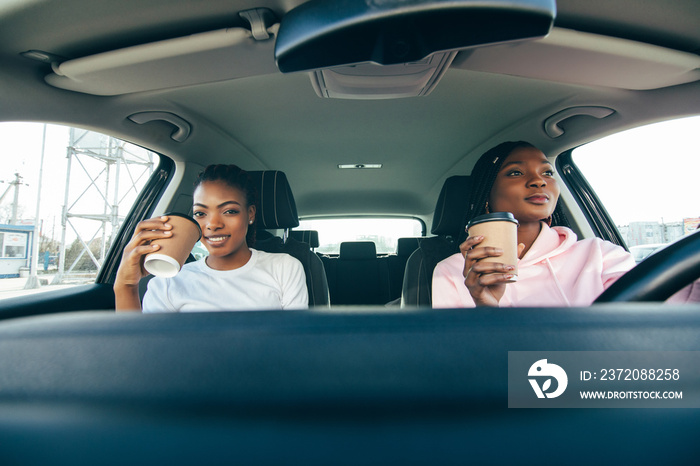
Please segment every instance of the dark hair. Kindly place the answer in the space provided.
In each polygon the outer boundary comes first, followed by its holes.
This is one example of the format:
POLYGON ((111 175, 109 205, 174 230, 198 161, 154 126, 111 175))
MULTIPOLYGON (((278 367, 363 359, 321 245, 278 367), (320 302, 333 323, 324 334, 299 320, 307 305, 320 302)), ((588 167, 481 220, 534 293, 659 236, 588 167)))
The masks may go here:
MULTIPOLYGON (((207 166, 204 171, 199 174, 194 184, 195 188, 206 182, 224 182, 229 186, 238 189, 243 192, 246 198, 246 209, 250 206, 257 204, 257 190, 250 177, 247 172, 235 165, 216 164, 207 166)), ((256 236, 257 214, 253 222, 248 227, 246 238, 246 242, 248 246, 253 246, 255 242, 256 236)))
MULTIPOLYGON (((472 188, 468 202, 467 215, 465 221, 465 225, 470 220, 475 217, 486 213, 486 203, 488 200, 497 175, 504 161, 515 149, 524 148, 537 148, 532 144, 525 141, 510 141, 499 144, 483 154, 476 163, 471 174, 472 188)), ((558 201, 552 216, 552 225, 568 226, 568 222, 564 214, 558 201)))

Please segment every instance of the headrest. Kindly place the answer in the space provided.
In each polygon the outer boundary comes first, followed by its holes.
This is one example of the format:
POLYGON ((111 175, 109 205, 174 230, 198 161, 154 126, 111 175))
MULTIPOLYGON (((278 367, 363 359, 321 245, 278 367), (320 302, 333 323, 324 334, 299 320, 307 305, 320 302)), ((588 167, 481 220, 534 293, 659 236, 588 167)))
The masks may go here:
POLYGON ((360 260, 377 259, 375 243, 370 241, 358 241, 356 242, 342 242, 340 245, 339 259, 344 260, 360 260))
POLYGON ((290 237, 298 241, 308 243, 311 248, 318 248, 320 245, 318 231, 314 230, 290 230, 290 237))
POLYGON ((435 235, 458 237, 466 225, 464 224, 468 209, 468 201, 471 184, 469 176, 453 176, 445 180, 443 187, 439 196, 433 218, 431 233, 435 235))
POLYGON ((399 238, 397 248, 397 255, 403 257, 409 257, 419 246, 419 238, 413 237, 407 237, 405 238, 399 238))
POLYGON ((249 171, 248 173, 257 189, 258 196, 258 200, 256 217, 258 229, 285 229, 297 227, 299 223, 297 211, 293 195, 285 174, 281 171, 269 170, 264 171, 249 171))

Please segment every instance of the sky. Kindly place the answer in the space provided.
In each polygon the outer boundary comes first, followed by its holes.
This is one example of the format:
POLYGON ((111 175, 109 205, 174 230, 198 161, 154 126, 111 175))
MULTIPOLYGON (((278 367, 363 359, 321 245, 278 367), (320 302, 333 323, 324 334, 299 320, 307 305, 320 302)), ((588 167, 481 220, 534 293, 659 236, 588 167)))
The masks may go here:
MULTIPOLYGON (((15 179, 14 173, 19 173, 22 178, 22 184, 19 188, 19 216, 23 219, 33 219, 35 215, 44 125, 34 124, 2 123, 0 127, 0 157, 3 162, 0 167, 0 192, 4 193, 10 188, 0 205, 0 221, 6 222, 12 205, 14 192, 8 183, 15 179)), ((68 132, 65 128, 47 125, 46 144, 42 182, 42 211, 39 218, 45 218, 45 223, 53 223, 53 218, 60 229, 61 206, 64 202, 66 167, 66 148, 68 144, 68 132)))
POLYGON ((574 151, 574 161, 584 174, 617 224, 623 226, 635 221, 670 222, 681 221, 685 218, 700 217, 700 117, 691 117, 638 128, 591 143, 574 151))

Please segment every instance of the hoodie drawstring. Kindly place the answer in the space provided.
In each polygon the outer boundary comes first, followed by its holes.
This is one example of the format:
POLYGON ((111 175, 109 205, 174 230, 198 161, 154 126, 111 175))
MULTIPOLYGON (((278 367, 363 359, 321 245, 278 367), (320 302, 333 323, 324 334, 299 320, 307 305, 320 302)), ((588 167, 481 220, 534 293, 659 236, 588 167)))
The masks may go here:
POLYGON ((554 280, 554 282, 561 296, 564 300, 566 304, 567 307, 572 307, 562 288, 557 278, 553 268, 548 258, 546 258, 545 261, 550 272, 554 280))

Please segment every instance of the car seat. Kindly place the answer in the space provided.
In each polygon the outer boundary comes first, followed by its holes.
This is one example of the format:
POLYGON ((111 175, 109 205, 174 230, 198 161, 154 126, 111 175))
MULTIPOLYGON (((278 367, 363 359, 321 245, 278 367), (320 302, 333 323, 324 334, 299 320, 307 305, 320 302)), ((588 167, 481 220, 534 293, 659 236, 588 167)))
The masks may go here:
POLYGON ((320 246, 318 231, 314 230, 293 230, 289 232, 289 236, 294 239, 308 244, 311 249, 314 250, 320 246))
POLYGON ((433 271, 438 262, 459 251, 459 240, 464 231, 467 209, 467 201, 471 185, 469 176, 452 176, 446 180, 443 186, 436 205, 431 231, 436 236, 420 239, 418 249, 412 253, 406 264, 401 295, 401 306, 432 306, 432 279, 433 271))
POLYGON ((256 218, 257 228, 257 238, 253 247, 258 250, 273 253, 286 253, 298 259, 302 264, 305 270, 310 307, 329 306, 330 302, 329 290, 323 262, 310 248, 308 243, 302 242, 288 236, 289 229, 297 227, 299 222, 296 206, 290 185, 285 174, 279 170, 248 171, 258 193, 258 201, 256 218), (283 237, 278 237, 266 230, 280 230, 284 230, 283 237))
POLYGON ((377 256, 375 243, 370 241, 350 241, 340 243, 340 252, 338 258, 327 258, 326 262, 329 286, 331 290, 331 305, 384 305, 390 301, 390 287, 388 262, 386 258, 377 256))
POLYGON ((420 237, 404 237, 397 240, 397 249, 396 254, 392 254, 387 257, 389 266, 390 282, 390 286, 391 292, 390 296, 392 305, 399 305, 402 291, 406 263, 413 252, 418 249, 420 237))

